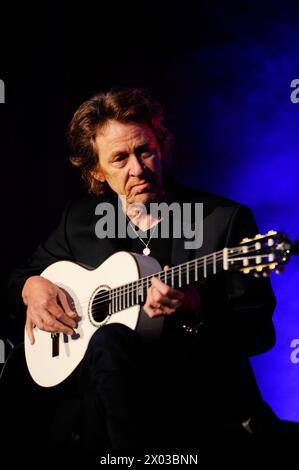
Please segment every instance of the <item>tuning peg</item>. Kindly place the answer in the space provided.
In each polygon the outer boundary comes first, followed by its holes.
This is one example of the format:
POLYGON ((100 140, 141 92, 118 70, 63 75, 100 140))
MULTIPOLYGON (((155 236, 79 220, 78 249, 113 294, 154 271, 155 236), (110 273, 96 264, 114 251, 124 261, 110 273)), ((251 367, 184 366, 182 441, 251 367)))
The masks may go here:
POLYGON ((255 271, 261 272, 263 270, 263 266, 258 266, 254 268, 257 270, 255 271))
POLYGON ((258 234, 254 237, 254 240, 256 240, 264 237, 262 236, 264 235, 258 234))
POLYGON ((277 231, 271 230, 267 232, 267 235, 276 235, 277 233, 277 231))
POLYGON ((245 268, 240 270, 245 274, 249 274, 251 270, 251 268, 245 268))
POLYGON ((241 240, 241 245, 242 243, 246 243, 253 240, 247 237, 246 237, 241 240))

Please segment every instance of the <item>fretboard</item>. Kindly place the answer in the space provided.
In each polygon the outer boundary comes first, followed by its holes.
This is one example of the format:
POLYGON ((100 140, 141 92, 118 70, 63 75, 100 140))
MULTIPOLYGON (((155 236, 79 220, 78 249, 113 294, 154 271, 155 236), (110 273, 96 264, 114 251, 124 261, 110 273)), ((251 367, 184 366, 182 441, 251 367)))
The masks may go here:
POLYGON ((151 286, 151 281, 152 277, 156 277, 166 284, 173 288, 178 289, 189 284, 200 281, 223 270, 228 269, 227 264, 227 248, 221 251, 186 262, 170 268, 166 271, 161 271, 127 284, 111 289, 109 292, 110 314, 112 314, 125 309, 145 302, 148 288, 151 286))

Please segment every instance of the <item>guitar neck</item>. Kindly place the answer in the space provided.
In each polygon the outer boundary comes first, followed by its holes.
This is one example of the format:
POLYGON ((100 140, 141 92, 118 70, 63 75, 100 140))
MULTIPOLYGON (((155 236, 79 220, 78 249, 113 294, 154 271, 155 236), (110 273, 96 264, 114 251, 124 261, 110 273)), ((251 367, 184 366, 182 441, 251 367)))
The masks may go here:
POLYGON ((138 304, 145 303, 148 288, 151 286, 151 278, 156 277, 166 284, 176 289, 179 289, 194 282, 198 282, 221 271, 233 270, 238 271, 243 271, 244 274, 254 271, 257 276, 262 275, 268 276, 270 272, 288 261, 290 256, 292 243, 286 234, 282 232, 269 231, 266 235, 256 235, 253 239, 244 238, 239 246, 226 248, 208 255, 200 257, 173 267, 165 271, 161 271, 127 284, 111 289, 105 298, 109 305, 109 310, 110 314, 120 311, 138 304))
MULTIPOLYGON (((176 289, 183 287, 192 283, 200 281, 227 268, 227 264, 225 261, 225 250, 221 250, 221 251, 186 262, 168 269, 168 271, 162 271, 149 277, 150 280, 153 276, 157 277, 166 284, 176 289)), ((143 282, 149 278, 144 278, 139 280, 143 282)))
POLYGON ((156 277, 166 284, 173 288, 178 289, 186 285, 203 280, 209 276, 216 274, 221 271, 228 269, 227 254, 227 248, 219 251, 181 264, 168 269, 167 271, 161 271, 133 282, 115 288, 110 291, 110 295, 111 313, 113 313, 145 302, 148 288, 151 286, 151 281, 152 277, 156 277))

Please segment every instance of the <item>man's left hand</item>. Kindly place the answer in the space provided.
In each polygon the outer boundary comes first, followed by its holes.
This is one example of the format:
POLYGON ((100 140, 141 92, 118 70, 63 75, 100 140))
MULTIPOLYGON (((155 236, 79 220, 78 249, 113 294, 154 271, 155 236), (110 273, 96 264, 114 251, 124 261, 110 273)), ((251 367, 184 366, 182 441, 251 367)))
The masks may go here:
MULTIPOLYGON (((146 301, 143 307, 148 316, 152 318, 156 316, 172 314, 179 310, 185 312, 194 311, 199 309, 201 305, 201 299, 198 292, 194 286, 188 286, 179 290, 173 288, 164 283, 158 277, 153 277, 151 280, 151 286, 148 290, 146 301)), ((170 267, 165 266, 163 271, 167 271, 170 267)))

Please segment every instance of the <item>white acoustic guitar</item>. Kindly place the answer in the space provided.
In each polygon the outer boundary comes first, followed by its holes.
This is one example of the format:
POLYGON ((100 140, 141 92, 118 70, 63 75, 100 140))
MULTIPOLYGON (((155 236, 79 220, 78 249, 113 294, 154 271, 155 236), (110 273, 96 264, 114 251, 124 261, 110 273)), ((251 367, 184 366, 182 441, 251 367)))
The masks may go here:
POLYGON ((177 288, 202 280, 223 270, 238 270, 247 273, 254 271, 255 275, 266 275, 289 260, 291 243, 285 234, 272 231, 263 236, 258 235, 253 239, 244 239, 238 247, 225 249, 170 268, 167 272, 161 271, 161 266, 154 258, 122 251, 114 254, 96 269, 89 270, 69 261, 61 261, 51 264, 41 275, 60 287, 66 294, 72 309, 76 311, 80 319, 75 333, 71 336, 63 334, 53 334, 34 328, 35 342, 32 346, 25 332, 25 351, 27 366, 32 377, 37 384, 46 387, 57 385, 70 375, 83 358, 91 337, 98 328, 110 323, 120 323, 136 330, 146 337, 157 337, 163 328, 163 317, 149 318, 142 309, 142 305, 145 301, 151 278, 155 275, 168 285, 177 288))

